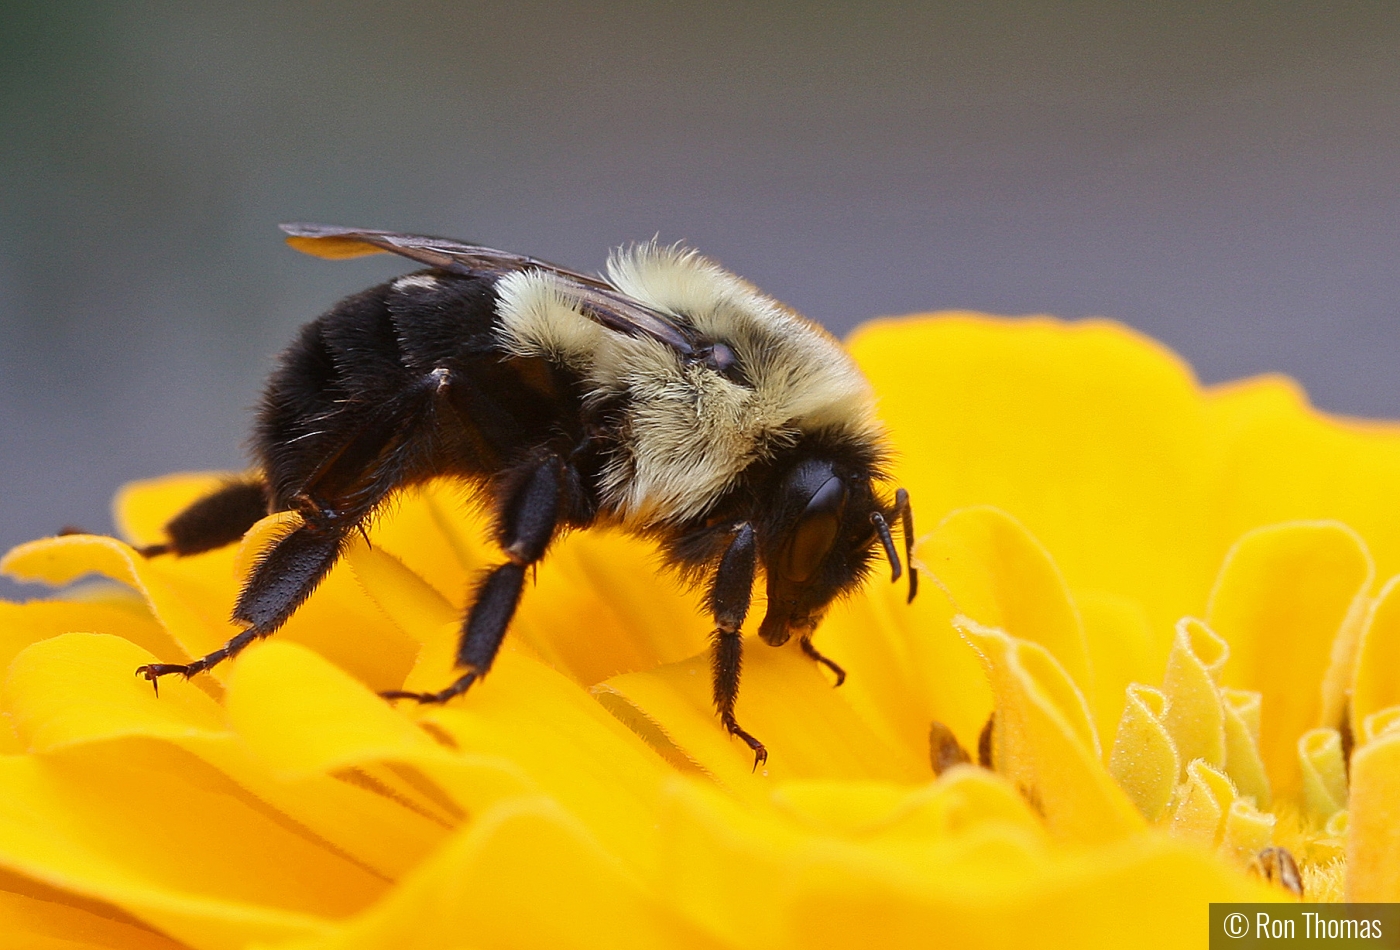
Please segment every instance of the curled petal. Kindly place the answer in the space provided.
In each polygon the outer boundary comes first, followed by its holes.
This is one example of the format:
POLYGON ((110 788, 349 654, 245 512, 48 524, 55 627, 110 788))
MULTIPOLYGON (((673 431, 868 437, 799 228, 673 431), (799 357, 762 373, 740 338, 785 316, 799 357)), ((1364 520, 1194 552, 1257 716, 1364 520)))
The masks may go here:
POLYGON ((1229 655, 1229 646, 1199 620, 1187 618, 1178 623, 1174 645, 1168 661, 1163 688, 1167 701, 1164 721, 1178 751, 1183 768, 1188 763, 1198 759, 1218 769, 1225 763, 1225 715, 1216 681, 1229 655))
POLYGON ((1226 687, 1220 690, 1224 714, 1225 764, 1226 771, 1241 795, 1251 796, 1259 807, 1266 808, 1271 804, 1271 787, 1258 747, 1261 716, 1261 695, 1257 692, 1226 687))
POLYGON ((1236 798, 1235 789, 1224 774, 1201 760, 1195 760, 1187 765, 1185 781, 1178 789, 1172 815, 1171 830, 1175 836, 1209 846, 1219 845, 1224 834, 1226 817, 1236 798))
POLYGON ((1276 819, 1274 815, 1259 811, 1248 799, 1238 798, 1231 802, 1225 815, 1220 850, 1225 857, 1237 866, 1246 867, 1265 849, 1271 845, 1276 819))
POLYGON ((1180 767, 1177 750, 1163 721, 1168 701, 1163 693, 1151 687, 1133 683, 1127 690, 1128 698, 1109 759, 1109 772, 1146 819, 1152 823, 1161 816, 1170 802, 1177 783, 1180 767))
POLYGON ((1340 734, 1334 729, 1320 728, 1306 732, 1298 741, 1298 753, 1303 780, 1303 801, 1308 814, 1317 824, 1324 824, 1334 815, 1347 807, 1347 777, 1340 734))
POLYGON ((1368 743, 1387 733, 1400 731, 1400 704, 1376 712, 1366 717, 1362 725, 1361 735, 1363 744, 1368 743))

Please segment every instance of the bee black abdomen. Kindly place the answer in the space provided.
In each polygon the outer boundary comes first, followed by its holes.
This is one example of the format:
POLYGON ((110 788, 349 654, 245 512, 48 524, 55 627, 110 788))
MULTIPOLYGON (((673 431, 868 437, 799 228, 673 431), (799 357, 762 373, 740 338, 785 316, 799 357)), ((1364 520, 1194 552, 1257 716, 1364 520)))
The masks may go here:
POLYGON ((314 469, 332 439, 338 404, 348 396, 339 383, 337 370, 323 336, 324 317, 303 327, 295 342, 285 351, 264 395, 254 434, 255 447, 268 481, 275 507, 285 509, 299 489, 304 474, 314 469))
POLYGON ((556 434, 559 418, 577 417, 577 397, 570 382, 539 360, 513 359, 499 349, 494 334, 496 297, 489 280, 423 271, 348 298, 308 326, 284 355, 264 398, 255 440, 278 508, 293 507, 303 494, 359 518, 390 489, 443 473, 485 477, 505 468, 556 434))

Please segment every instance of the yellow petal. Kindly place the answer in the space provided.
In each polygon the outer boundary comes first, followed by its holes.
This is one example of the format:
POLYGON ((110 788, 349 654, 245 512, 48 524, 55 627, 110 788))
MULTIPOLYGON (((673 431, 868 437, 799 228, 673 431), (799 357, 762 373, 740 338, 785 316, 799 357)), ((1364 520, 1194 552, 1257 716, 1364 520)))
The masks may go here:
POLYGON ((1123 714, 1126 691, 1133 683, 1159 682, 1167 658, 1169 645, 1174 639, 1170 630, 1162 637, 1156 633, 1141 605, 1126 598, 1100 591, 1075 590, 1074 597, 1083 621, 1092 669, 1094 688, 1089 700, 1099 734, 1103 736, 1113 735, 1123 714))
POLYGON ((851 337, 850 349, 881 395, 881 414, 899 451, 896 476, 908 488, 923 524, 933 524, 951 509, 990 504, 1014 516, 1052 553, 1071 590, 1111 591, 1141 605, 1164 644, 1177 617, 1202 607, 1220 554, 1209 532, 1207 439, 1204 406, 1188 367, 1163 347, 1119 325, 1095 320, 1069 324, 1043 318, 1002 321, 970 314, 947 314, 938 318, 867 323, 851 337))
POLYGON ((1030 839, 1048 843, 1040 820, 1006 780, 984 769, 962 766, 923 786, 910 787, 891 783, 836 780, 797 780, 777 784, 771 801, 783 813, 811 830, 861 840, 907 841, 915 838, 933 841, 972 832, 988 825, 1008 825, 1030 839))
POLYGON ((941 929, 936 897, 955 893, 961 904, 983 905, 1041 872, 1046 861, 1042 835, 1011 823, 969 820, 958 835, 916 836, 919 824, 889 836, 873 833, 859 841, 810 829, 804 820, 774 820, 767 811, 744 806, 717 789, 697 781, 673 782, 663 828, 663 862, 657 877, 663 896, 690 918, 705 921, 729 946, 754 947, 889 945, 881 941, 879 914, 864 916, 866 936, 854 940, 858 919, 848 906, 833 920, 830 910, 859 892, 920 921, 925 942, 931 927, 941 929), (814 912, 826 923, 819 934, 804 933, 814 912), (934 894, 933 908, 923 904, 929 890, 934 894))
POLYGON ((236 948, 254 940, 273 940, 325 931, 328 919, 342 916, 378 897, 386 883, 270 816, 256 800, 192 756, 166 744, 139 739, 122 739, 49 754, 0 759, 0 866, 70 892, 112 903, 195 948, 236 948))
POLYGON ((1224 833, 1226 817, 1236 797, 1232 785, 1224 774, 1200 760, 1194 760, 1187 766, 1185 780, 1178 790, 1171 820, 1171 832, 1176 837, 1211 847, 1220 843, 1224 833))
POLYGON ((239 476, 232 473, 201 472, 197 473, 178 473, 127 483, 118 490, 113 500, 112 511, 118 532, 134 546, 144 546, 168 540, 163 527, 190 504, 210 494, 239 476))
MULTIPOLYGON (((109 633, 135 642, 154 654, 161 662, 177 662, 184 654, 168 635, 152 618, 144 603, 128 592, 115 588, 89 591, 89 599, 74 601, 55 601, 35 600, 20 604, 0 601, 0 670, 7 669, 17 654, 34 643, 69 632, 84 631, 109 633)), ((14 731, 12 718, 0 722, 0 753, 23 752, 24 746, 14 731)))
POLYGON ((957 618, 959 628, 983 657, 997 702, 994 736, 994 763, 1044 816, 1053 834, 1082 842, 1105 842, 1142 829, 1143 819, 1102 765, 1096 737, 1082 696, 1054 657, 1041 645, 1024 642, 965 618, 957 618))
POLYGON ((1179 755, 1182 767, 1199 758, 1215 768, 1223 767, 1226 754, 1224 712, 1216 681, 1229 655, 1229 646, 1198 620, 1186 618, 1178 622, 1175 642, 1168 661, 1163 687, 1167 702, 1164 721, 1179 755))
POLYGON ((1354 902, 1400 902, 1400 729, 1387 732, 1356 750, 1352 756, 1346 851, 1347 869, 1347 900, 1354 902))
POLYGON ((167 680, 159 697, 146 681, 133 675, 135 669, 155 658, 129 641, 106 635, 72 633, 41 641, 21 652, 11 665, 4 686, 4 709, 27 749, 46 752, 81 743, 131 736, 169 738, 215 734, 225 731, 223 716, 216 703, 195 686, 177 677, 167 680))
POLYGON ((717 942, 659 902, 590 836, 587 827, 546 798, 524 798, 501 804, 485 814, 399 887, 390 898, 350 923, 330 939, 295 944, 296 950, 455 950, 467 942, 476 946, 607 947, 717 947, 717 942))
MULTIPOLYGON (((130 675, 135 663, 150 659, 129 643, 112 637, 72 634, 39 643, 22 653, 10 670, 5 693, 6 719, 17 724, 27 746, 40 753, 127 737, 158 738, 175 744, 222 772, 228 779, 342 851, 387 876, 396 875, 436 844, 444 827, 380 793, 384 790, 350 775, 350 781, 319 775, 289 780, 271 775, 265 764, 252 760, 246 744, 225 727, 223 713, 203 693, 179 679, 168 681, 158 700, 148 685, 130 675)), ((305 725, 298 720, 289 720, 292 728, 305 725)))
POLYGON ((1350 684, 1355 631, 1359 629, 1373 572, 1365 546, 1352 530, 1334 522, 1283 524, 1253 531, 1241 538, 1226 559, 1210 603, 1208 623, 1230 646, 1232 659, 1222 677, 1227 685, 1261 692, 1264 710, 1259 746, 1275 795, 1293 799, 1302 792, 1296 749, 1297 737, 1312 727, 1340 724, 1344 692, 1327 692, 1332 686, 1350 684), (1320 670, 1326 672, 1322 691, 1318 686, 1320 670), (1345 669, 1344 680, 1336 671, 1345 669))
POLYGON ((1222 538, 1226 543, 1254 528, 1290 520, 1334 519, 1348 525, 1364 537, 1377 562, 1379 577, 1390 577, 1400 572, 1400 530, 1392 516, 1394 486, 1400 478, 1400 427, 1392 422, 1365 421, 1327 416, 1309 407, 1306 395, 1293 380, 1277 376, 1266 376, 1216 388, 1206 395, 1211 428, 1222 445, 1216 480, 1222 538))
POLYGON ((1383 708, 1400 704, 1400 575, 1388 581, 1376 598, 1362 634, 1352 687, 1350 712, 1353 734, 1360 734, 1362 722, 1371 714, 1383 708))
POLYGON ((1258 692, 1225 687, 1220 690, 1224 714, 1225 748, 1225 770, 1241 795, 1251 796, 1259 807, 1267 808, 1271 804, 1272 793, 1265 767, 1258 748, 1262 698, 1258 692))
MULTIPOLYGON (((901 851, 880 840, 855 841, 767 819, 698 781, 675 783, 665 831, 667 862, 660 876, 668 897, 694 919, 709 921, 730 945, 747 948, 837 946, 928 947, 932 935, 939 946, 973 947, 1038 946, 1135 946, 1174 948, 1200 942, 1200 909, 1211 900, 1278 900, 1278 896, 1204 852, 1147 833, 1107 848, 1079 849, 1064 858, 1006 826, 972 821, 957 836, 931 841, 907 838, 901 851)), ((941 782, 973 769, 952 769, 941 782)))
MULTIPOLYGON (((20 580, 41 581, 59 587, 92 572, 130 585, 145 599, 155 617, 181 647, 192 656, 204 655, 222 645, 239 631, 224 618, 227 596, 211 602, 206 589, 190 583, 189 569, 178 562, 200 559, 142 558, 131 547, 115 539, 98 536, 76 535, 29 542, 12 549, 0 562, 0 570, 20 580)), ((223 553, 199 556, 206 559, 223 553)))
MULTIPOLYGON (((706 646, 710 625, 702 614, 700 597, 660 571, 655 545, 602 527, 567 535, 552 546, 548 556, 531 574, 509 635, 584 686, 620 673, 646 669, 688 657, 706 646)), ((484 518, 466 508, 464 487, 444 478, 407 494, 390 517, 380 519, 371 532, 372 548, 391 556, 441 594, 460 615, 481 572, 505 558, 490 537, 484 518)), ((365 560, 354 548, 351 559, 365 560)), ((384 598, 376 596, 384 609, 390 609, 384 598)))
POLYGON ((32 950, 180 950, 183 946, 147 928, 134 918, 111 905, 86 900, 14 875, 0 872, 0 930, 8 946, 32 950))
POLYGON ((485 519, 473 511, 468 502, 469 492, 461 482, 445 478, 410 488, 394 498, 388 513, 374 519, 369 528, 371 546, 396 558, 431 586, 458 609, 462 609, 472 580, 499 555, 489 538, 485 519))
POLYGON ((440 755, 441 749, 418 728, 357 682, 306 648, 284 641, 271 641, 249 648, 237 662, 224 700, 230 723, 271 769, 289 778, 298 778, 374 759, 440 755))
MULTIPOLYGON (((632 866, 647 866, 654 856, 657 796, 672 770, 639 738, 612 716, 587 692, 560 673, 507 644, 486 679, 472 687, 465 697, 443 707, 407 708, 400 711, 415 718, 459 756, 481 770, 491 763, 508 763, 515 774, 585 822, 606 849, 632 866)), ((430 775, 470 812, 494 803, 480 774, 460 767, 453 772, 434 765, 430 775)))
POLYGON ((1109 761, 1109 773, 1123 789, 1142 815, 1150 822, 1157 821, 1170 802, 1177 783, 1180 767, 1176 748, 1163 721, 1167 703, 1166 696, 1156 689, 1134 683, 1127 688, 1127 701, 1115 738, 1109 761))
POLYGON ((655 545, 611 530, 599 529, 571 534, 552 547, 535 583, 527 586, 510 635, 529 644, 534 653, 584 686, 591 686, 610 677, 678 661, 706 648, 712 624, 701 614, 702 600, 698 593, 684 589, 675 578, 662 574, 655 545))
POLYGON ((926 591, 910 604, 903 584, 889 584, 887 577, 875 577, 862 595, 837 604, 817 631, 815 641, 822 652, 840 664, 848 675, 839 693, 869 726, 892 742, 913 750, 926 742, 932 721, 947 725, 964 749, 975 749, 977 737, 992 708, 991 694, 976 656, 952 625, 953 609, 947 598, 926 591))
POLYGON ((34 642, 68 632, 105 633, 132 641, 164 661, 177 661, 183 653, 151 615, 143 602, 122 588, 111 587, 101 591, 93 591, 83 599, 47 600, 31 600, 21 604, 0 601, 0 669, 4 669, 20 650, 34 642))
POLYGON ((295 782, 330 773, 389 795, 443 828, 453 828, 469 813, 506 797, 534 790, 531 781, 514 765, 501 757, 457 754, 456 749, 448 749, 345 673, 311 651, 294 644, 272 642, 249 650, 238 662, 230 682, 226 703, 230 720, 249 751, 283 781, 295 782))
POLYGON ((799 651, 795 642, 775 650, 753 637, 745 640, 742 686, 735 713, 740 724, 768 747, 769 760, 755 772, 753 754, 746 745, 726 733, 713 710, 709 657, 703 655, 651 671, 615 677, 595 689, 606 702, 628 704, 690 760, 741 795, 766 795, 767 782, 798 778, 878 779, 919 784, 931 777, 924 734, 915 750, 896 744, 873 730, 844 700, 817 665, 799 651))
POLYGON ((460 624, 461 611, 430 584, 384 548, 372 546, 357 538, 347 549, 346 559, 361 586, 382 612, 410 637, 421 644, 427 643, 444 624, 460 624))
POLYGON ((955 609, 983 626, 999 628, 1023 640, 1041 644, 1052 653, 1083 692, 1093 691, 1084 631, 1067 588, 1049 552, 1013 517, 986 505, 951 512, 919 546, 919 556, 931 578, 951 600, 955 609))
POLYGON ((804 886, 790 914, 794 923, 792 946, 877 946, 883 948, 925 948, 934 933, 939 946, 978 948, 1023 947, 1092 947, 1177 948, 1200 944, 1203 909, 1210 901, 1277 899, 1209 855, 1153 837, 1055 864, 1038 875, 1022 874, 1021 885, 990 899, 972 887, 907 885, 898 887, 841 873, 832 865, 819 865, 804 873, 804 886))

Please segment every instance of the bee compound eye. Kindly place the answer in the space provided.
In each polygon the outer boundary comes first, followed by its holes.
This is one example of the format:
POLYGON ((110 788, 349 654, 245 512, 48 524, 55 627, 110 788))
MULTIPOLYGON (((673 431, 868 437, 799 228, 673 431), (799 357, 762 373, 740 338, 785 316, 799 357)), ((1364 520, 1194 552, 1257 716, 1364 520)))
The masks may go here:
POLYGON ((799 520, 781 559, 779 569, 788 580, 799 583, 809 579, 830 551, 838 533, 847 495, 845 486, 839 477, 833 476, 823 483, 813 495, 799 520))

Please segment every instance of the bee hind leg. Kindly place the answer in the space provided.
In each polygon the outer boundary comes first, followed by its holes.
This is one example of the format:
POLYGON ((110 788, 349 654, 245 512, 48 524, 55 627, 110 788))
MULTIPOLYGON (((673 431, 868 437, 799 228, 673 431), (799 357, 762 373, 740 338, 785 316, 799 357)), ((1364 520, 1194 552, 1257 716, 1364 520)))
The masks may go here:
POLYGON ((266 484, 259 478, 233 481, 196 500, 167 522, 164 530, 169 540, 137 549, 143 556, 150 557, 168 553, 184 556, 201 553, 237 542, 260 519, 267 514, 269 505, 266 484))
POLYGON ((723 555, 708 598, 716 626, 713 636, 712 665, 714 703, 722 723, 730 734, 742 740, 754 753, 754 769, 767 760, 767 751, 762 742, 738 725, 735 712, 742 662, 742 643, 740 631, 750 605, 756 562, 756 544, 752 524, 744 523, 736 528, 734 537, 723 555))
POLYGON ((573 474, 560 458, 551 455, 531 470, 507 498, 500 515, 499 536, 509 561, 494 568, 481 579, 474 594, 472 605, 464 622, 457 657, 457 664, 466 670, 456 681, 441 691, 430 693, 396 690, 380 693, 386 699, 409 699, 424 703, 442 703, 464 692, 489 671, 518 605, 526 571, 540 560, 553 536, 563 511, 565 482, 573 474))

